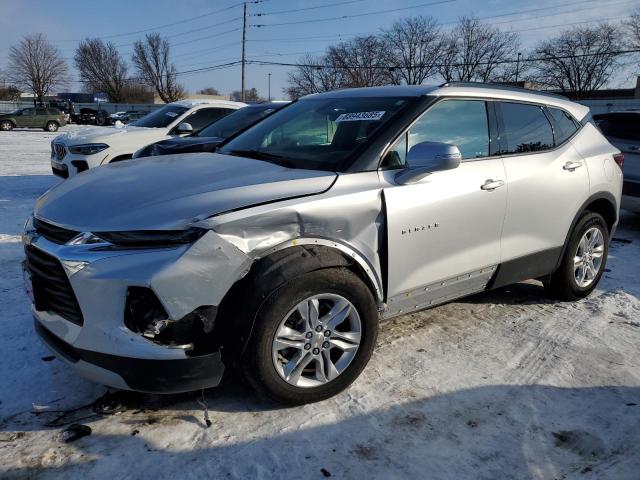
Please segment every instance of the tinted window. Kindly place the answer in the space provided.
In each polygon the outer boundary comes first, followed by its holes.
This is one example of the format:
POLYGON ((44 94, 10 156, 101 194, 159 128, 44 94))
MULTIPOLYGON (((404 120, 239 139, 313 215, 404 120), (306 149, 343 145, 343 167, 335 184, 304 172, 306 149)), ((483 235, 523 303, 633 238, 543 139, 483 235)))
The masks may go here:
POLYGON ((413 145, 426 141, 446 143, 458 146, 463 159, 486 157, 489 153, 489 130, 487 116, 486 105, 484 101, 470 100, 446 100, 438 103, 426 112, 414 125, 409 131, 408 146, 409 151, 413 145))
POLYGON ((222 108, 202 108, 195 111, 183 119, 182 122, 186 122, 192 125, 194 131, 197 132, 218 119, 226 115, 233 110, 222 108))
POLYGON ((331 98, 311 98, 300 101, 267 117, 233 139, 221 149, 221 153, 250 157, 282 164, 294 168, 316 169, 334 171, 340 170, 342 164, 360 148, 368 145, 377 132, 386 127, 398 112, 406 108, 410 99, 397 97, 345 97, 331 98))
POLYGON ((547 108, 547 110, 553 119, 554 123, 554 130, 555 144, 558 145, 565 142, 568 138, 572 136, 578 128, 572 117, 567 113, 562 110, 554 108, 547 108))
POLYGON ((159 109, 152 112, 137 121, 131 123, 131 125, 142 127, 146 127, 159 128, 168 126, 171 123, 179 116, 186 112, 188 108, 178 105, 173 105, 169 104, 164 106, 159 109))
POLYGON ((37 108, 36 110, 36 114, 39 115, 47 115, 47 110, 43 108, 37 108))
POLYGON ((477 100, 446 100, 438 103, 427 111, 412 127, 408 133, 408 138, 404 136, 398 140, 386 155, 382 167, 393 168, 404 166, 406 153, 413 146, 419 143, 428 141, 445 143, 458 146, 464 160, 489 156, 489 131, 486 107, 486 102, 477 100))
POLYGON ((206 137, 227 138, 273 112, 280 107, 271 107, 267 108, 257 107, 245 107, 231 113, 223 118, 210 125, 201 131, 197 136, 206 137))
POLYGON ((640 140, 640 113, 612 113, 614 114, 598 115, 594 116, 598 126, 604 135, 626 140, 640 140))
POLYGON ((35 109, 32 108, 22 109, 22 115, 34 115, 35 113, 35 109))
POLYGON ((554 146, 552 128, 542 109, 538 106, 514 103, 500 102, 500 106, 502 113, 504 131, 501 137, 501 153, 507 154, 542 151, 552 148, 554 146))

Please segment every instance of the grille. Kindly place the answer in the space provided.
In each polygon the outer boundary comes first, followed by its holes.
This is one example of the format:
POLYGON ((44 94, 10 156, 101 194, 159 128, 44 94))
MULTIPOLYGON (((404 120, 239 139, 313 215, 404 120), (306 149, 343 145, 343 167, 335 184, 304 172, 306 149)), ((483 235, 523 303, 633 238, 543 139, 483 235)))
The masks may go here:
POLYGON ((76 298, 65 271, 59 261, 54 257, 28 244, 25 249, 27 264, 31 277, 36 310, 52 312, 77 325, 83 325, 83 316, 76 298))
POLYGON ((35 218, 34 221, 34 226, 38 234, 50 241, 59 244, 64 244, 79 234, 80 232, 75 231, 62 228, 35 218))
POLYGON ((60 144, 52 143, 52 152, 56 157, 58 160, 62 160, 65 156, 66 154, 66 150, 64 146, 60 144))

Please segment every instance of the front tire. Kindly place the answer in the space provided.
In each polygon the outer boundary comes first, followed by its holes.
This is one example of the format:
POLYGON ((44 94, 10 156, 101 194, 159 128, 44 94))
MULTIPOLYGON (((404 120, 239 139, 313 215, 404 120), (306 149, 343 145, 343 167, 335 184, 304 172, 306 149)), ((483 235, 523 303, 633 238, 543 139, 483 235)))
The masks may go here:
POLYGON ((242 360, 243 371, 247 379, 257 392, 276 401, 287 404, 303 404, 322 400, 335 395, 345 389, 359 376, 371 357, 377 336, 378 314, 374 298, 365 284, 354 274, 345 268, 315 270, 289 280, 270 293, 255 313, 255 324, 242 360))
POLYGON ((55 132, 57 131, 59 127, 57 123, 52 121, 51 121, 47 123, 45 127, 45 130, 49 132, 55 132))
POLYGON ((560 267, 543 283, 552 296, 561 300, 572 301, 587 297, 596 287, 605 269, 608 252, 609 240, 609 231, 606 223, 600 214, 593 212, 585 212, 578 221, 572 233, 564 253, 560 267))
POLYGON ((0 130, 5 131, 11 131, 14 127, 13 123, 10 121, 6 120, 0 122, 0 130))

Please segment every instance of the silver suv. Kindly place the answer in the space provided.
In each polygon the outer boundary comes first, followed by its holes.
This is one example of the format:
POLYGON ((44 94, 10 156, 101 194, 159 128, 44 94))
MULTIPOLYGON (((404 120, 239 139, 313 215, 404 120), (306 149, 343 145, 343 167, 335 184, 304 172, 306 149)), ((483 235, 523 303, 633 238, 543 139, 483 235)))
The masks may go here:
POLYGON ((113 387, 151 392, 177 392, 216 386, 230 369, 237 366, 258 391, 281 402, 296 404, 324 399, 341 391, 357 378, 371 357, 380 320, 527 279, 540 279, 552 295, 568 301, 585 297, 596 287, 605 267, 609 242, 617 223, 622 181, 620 152, 609 144, 590 120, 589 109, 560 97, 515 89, 462 84, 437 87, 413 86, 344 90, 304 97, 223 143, 218 154, 202 153, 147 158, 109 165, 70 179, 41 196, 24 231, 26 287, 32 295, 36 331, 56 354, 86 377, 113 387))

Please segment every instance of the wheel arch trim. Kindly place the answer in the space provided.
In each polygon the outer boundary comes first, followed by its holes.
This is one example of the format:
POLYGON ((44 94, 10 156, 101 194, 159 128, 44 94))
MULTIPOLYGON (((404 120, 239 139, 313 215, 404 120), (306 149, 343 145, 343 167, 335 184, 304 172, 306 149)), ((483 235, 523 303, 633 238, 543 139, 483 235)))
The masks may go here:
POLYGON ((611 234, 618 221, 619 213, 619 206, 614 195, 609 192, 602 191, 593 194, 580 206, 570 226, 566 235, 561 254, 555 267, 554 271, 559 267, 565 254, 571 235, 574 230, 577 223, 585 211, 589 211, 589 207, 596 202, 604 200, 608 202, 613 209, 615 217, 611 226, 611 234))

